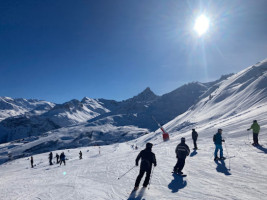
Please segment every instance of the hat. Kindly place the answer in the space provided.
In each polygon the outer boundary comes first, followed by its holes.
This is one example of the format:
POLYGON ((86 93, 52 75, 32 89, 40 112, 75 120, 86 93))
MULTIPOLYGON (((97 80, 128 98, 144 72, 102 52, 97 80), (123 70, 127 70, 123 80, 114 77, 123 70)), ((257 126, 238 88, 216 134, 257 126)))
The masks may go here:
POLYGON ((147 143, 146 146, 146 148, 152 148, 153 144, 151 143, 147 143))
POLYGON ((257 121, 258 120, 254 120, 253 123, 256 123, 257 121))
POLYGON ((219 131, 223 131, 220 127, 218 130, 219 131))
POLYGON ((181 139, 182 142, 185 142, 185 138, 183 136, 181 139))
POLYGON ((192 131, 195 131, 195 129, 192 129, 192 131))

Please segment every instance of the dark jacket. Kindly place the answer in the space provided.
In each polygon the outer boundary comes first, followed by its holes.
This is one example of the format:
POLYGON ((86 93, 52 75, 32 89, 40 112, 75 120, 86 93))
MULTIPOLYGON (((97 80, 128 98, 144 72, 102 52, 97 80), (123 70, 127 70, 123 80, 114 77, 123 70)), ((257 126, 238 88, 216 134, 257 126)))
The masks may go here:
POLYGON ((64 161, 65 159, 65 154, 63 153, 61 153, 60 158, 60 160, 64 161))
POLYGON ((145 170, 146 171, 151 170, 152 165, 153 163, 155 167, 157 163, 156 162, 156 158, 154 153, 150 151, 152 150, 148 148, 147 148, 143 150, 138 154, 138 155, 136 159, 136 164, 138 167, 138 163, 141 158, 141 170, 145 170))
POLYGON ((223 142, 222 135, 218 132, 214 135, 213 140, 215 145, 222 145, 222 140, 223 142))
POLYGON ((192 138, 193 140, 197 140, 198 136, 198 133, 196 131, 192 131, 192 138))
POLYGON ((176 157, 179 158, 184 159, 189 155, 190 151, 189 147, 184 143, 186 142, 181 142, 181 143, 177 145, 175 152, 176 152, 176 157))

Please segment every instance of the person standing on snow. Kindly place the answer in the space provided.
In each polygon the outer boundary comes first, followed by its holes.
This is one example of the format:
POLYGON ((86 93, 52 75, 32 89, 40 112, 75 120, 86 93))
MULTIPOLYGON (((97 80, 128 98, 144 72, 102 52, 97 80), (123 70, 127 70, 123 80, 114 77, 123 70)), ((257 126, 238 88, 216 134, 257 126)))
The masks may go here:
POLYGON ((185 139, 183 136, 181 139, 181 143, 177 145, 176 149, 175 150, 177 161, 176 165, 174 166, 173 173, 176 173, 181 175, 182 173, 183 175, 182 169, 184 168, 185 162, 186 157, 189 155, 190 151, 189 147, 185 143, 185 139))
POLYGON ((252 129, 253 131, 253 144, 251 145, 259 145, 258 140, 258 136, 260 131, 260 127, 258 123, 257 124, 257 120, 254 120, 253 123, 249 129, 246 130, 248 131, 252 129))
POLYGON ((157 164, 156 162, 156 158, 155 155, 152 151, 152 148, 153 144, 151 143, 147 143, 146 146, 146 148, 139 153, 136 159, 136 166, 138 166, 138 163, 141 158, 140 170, 139 174, 137 177, 135 184, 134 190, 137 190, 139 187, 140 182, 145 172, 146 172, 146 176, 143 185, 143 187, 147 187, 148 184, 150 179, 150 176, 152 168, 152 164, 154 164, 155 168, 157 164))
POLYGON ((194 150, 197 150, 197 143, 196 142, 198 137, 198 133, 194 130, 196 129, 192 129, 192 137, 194 146, 194 150))
POLYGON ((60 155, 60 165, 61 165, 63 161, 64 165, 66 165, 65 160, 65 155, 63 151, 60 155))
POLYGON ((223 151, 222 142, 226 142, 224 141, 226 140, 222 139, 222 129, 218 129, 218 132, 213 136, 213 140, 215 145, 214 160, 215 161, 221 159, 219 160, 223 160, 226 158, 223 155, 223 151), (220 158, 218 158, 217 154, 219 149, 220 151, 220 158))
POLYGON ((58 165, 59 163, 59 156, 57 152, 56 154, 56 161, 58 165))
POLYGON ((49 154, 49 164, 52 165, 53 165, 52 161, 53 157, 53 153, 51 151, 49 154))
POLYGON ((31 161, 30 159, 31 164, 31 168, 35 167, 33 165, 33 157, 31 155, 31 161))
POLYGON ((82 159, 82 152, 80 150, 79 154, 79 158, 82 159))

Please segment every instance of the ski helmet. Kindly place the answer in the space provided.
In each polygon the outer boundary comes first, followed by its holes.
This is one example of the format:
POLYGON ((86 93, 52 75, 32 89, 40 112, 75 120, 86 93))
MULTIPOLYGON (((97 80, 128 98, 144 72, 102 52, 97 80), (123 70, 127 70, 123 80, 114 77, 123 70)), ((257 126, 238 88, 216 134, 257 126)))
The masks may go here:
POLYGON ((181 139, 181 142, 185 142, 185 138, 183 136, 181 139))

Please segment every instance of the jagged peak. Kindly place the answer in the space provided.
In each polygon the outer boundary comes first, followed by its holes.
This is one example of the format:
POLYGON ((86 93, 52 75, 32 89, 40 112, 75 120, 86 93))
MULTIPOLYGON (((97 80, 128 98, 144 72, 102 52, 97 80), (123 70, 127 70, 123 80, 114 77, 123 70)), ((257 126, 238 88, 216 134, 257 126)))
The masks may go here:
POLYGON ((150 88, 151 87, 147 87, 147 88, 137 95, 132 98, 131 98, 126 101, 150 101, 156 99, 158 96, 155 94, 154 93, 150 88))

